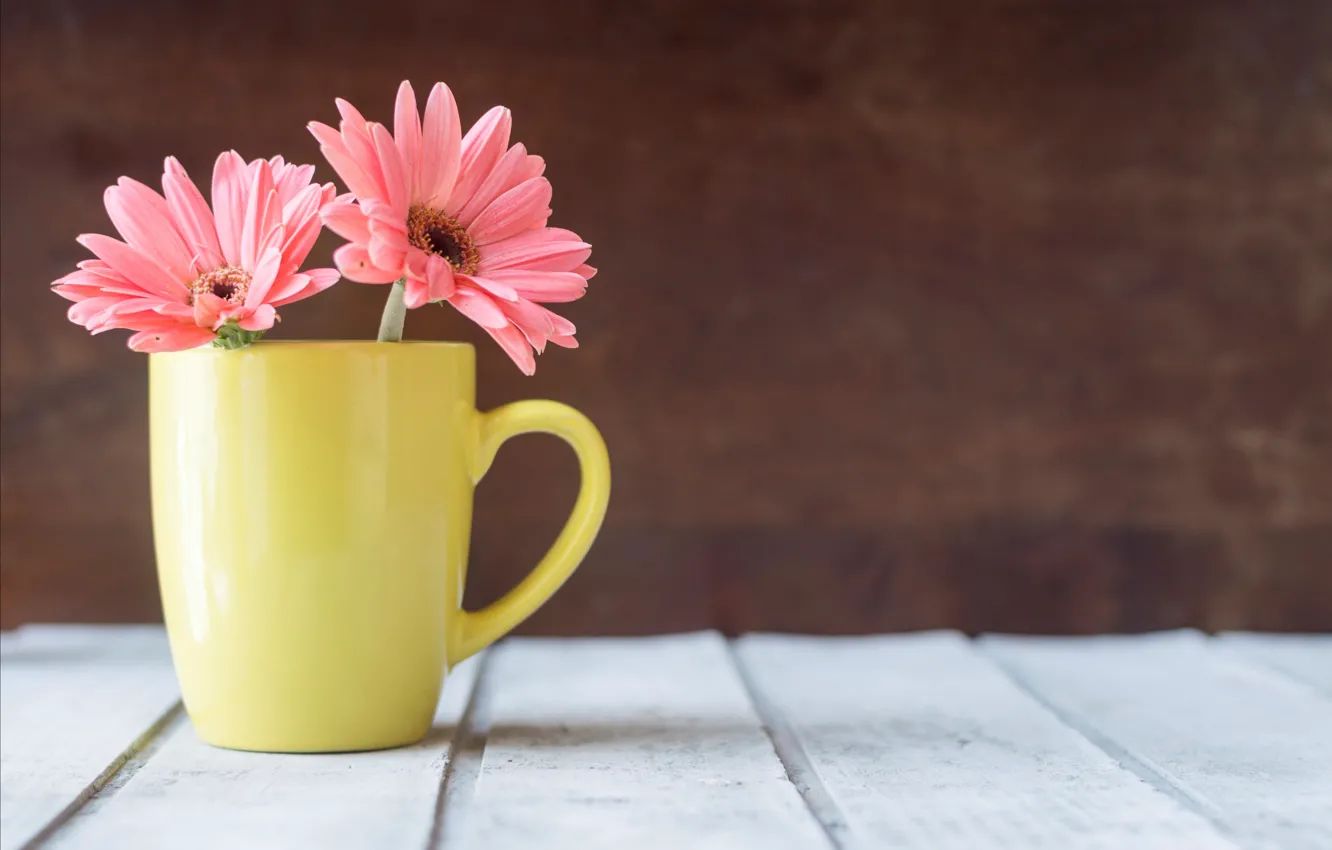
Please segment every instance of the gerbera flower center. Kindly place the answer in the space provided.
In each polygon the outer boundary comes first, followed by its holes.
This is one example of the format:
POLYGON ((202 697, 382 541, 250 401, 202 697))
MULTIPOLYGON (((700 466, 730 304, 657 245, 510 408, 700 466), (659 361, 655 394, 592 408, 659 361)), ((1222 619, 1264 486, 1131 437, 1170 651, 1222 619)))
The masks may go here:
POLYGON ((407 224, 407 233, 410 244, 424 251, 438 255, 447 260, 455 271, 466 274, 475 272, 478 262, 478 252, 472 239, 463 226, 442 211, 420 206, 414 206, 409 209, 407 224))
POLYGON ((243 304, 253 276, 243 269, 234 266, 224 265, 201 275, 189 285, 190 292, 189 303, 192 305, 196 297, 206 293, 214 295, 233 304, 243 304))

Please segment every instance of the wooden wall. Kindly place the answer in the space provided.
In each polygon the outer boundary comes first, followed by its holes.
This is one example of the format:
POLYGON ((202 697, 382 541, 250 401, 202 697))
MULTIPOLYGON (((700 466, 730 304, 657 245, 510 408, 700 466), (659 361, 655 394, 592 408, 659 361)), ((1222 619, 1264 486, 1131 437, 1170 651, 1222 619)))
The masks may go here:
MULTIPOLYGON (((387 120, 398 80, 449 81, 469 122, 495 102, 515 109, 516 136, 550 161, 556 218, 594 242, 600 277, 570 311, 584 348, 550 353, 529 380, 451 310, 414 312, 407 335, 479 341, 482 403, 545 395, 578 405, 600 424, 613 452, 616 488, 604 535, 582 571, 527 627, 536 632, 640 632, 699 628, 852 631, 939 627, 1069 632, 1170 627, 1332 629, 1332 4, 1317 0, 1231 2, 834 0, 795 2, 266 2, 196 3, 5 0, 0 61, 3 435, 0 619, 6 627, 30 620, 158 619, 148 512, 144 358, 67 323, 47 284, 84 256, 73 236, 108 229, 100 191, 122 174, 153 182, 167 153, 203 177, 222 148, 321 163, 304 122, 335 119, 335 95, 387 120)), ((548 438, 508 446, 479 493, 471 602, 491 600, 533 564, 573 498, 574 460, 548 438)), ((385 291, 349 283, 286 311, 278 337, 371 337, 385 291)))

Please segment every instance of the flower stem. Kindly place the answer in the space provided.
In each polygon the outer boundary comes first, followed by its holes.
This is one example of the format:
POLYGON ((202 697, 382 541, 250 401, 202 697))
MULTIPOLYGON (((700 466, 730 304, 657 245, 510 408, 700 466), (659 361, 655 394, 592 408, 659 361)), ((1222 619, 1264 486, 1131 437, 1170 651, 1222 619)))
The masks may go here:
POLYGON ((404 303, 406 278, 403 277, 392 284, 390 293, 383 312, 378 337, 378 342, 400 342, 403 334, 403 328, 407 311, 404 303))

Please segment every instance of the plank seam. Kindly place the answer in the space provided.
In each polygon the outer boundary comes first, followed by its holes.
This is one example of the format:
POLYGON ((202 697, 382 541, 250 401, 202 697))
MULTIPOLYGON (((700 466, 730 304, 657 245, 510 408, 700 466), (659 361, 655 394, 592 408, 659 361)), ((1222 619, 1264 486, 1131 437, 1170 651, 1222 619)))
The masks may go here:
POLYGON ((804 748, 794 728, 750 674, 733 640, 726 640, 728 659, 746 691, 788 779, 798 792, 807 809, 835 850, 859 850, 859 846, 850 830, 848 821, 821 778, 804 748))
POLYGON ((73 801, 56 815, 19 850, 36 850, 49 842, 59 830, 95 801, 110 798, 133 777, 169 736, 165 732, 174 727, 184 718, 183 703, 177 699, 174 704, 160 715, 145 731, 131 742, 73 801))
POLYGON ((433 821, 426 846, 427 850, 441 850, 451 844, 456 845, 461 841, 463 813, 469 808, 481 775, 485 749, 491 725, 492 696, 491 691, 491 670, 494 659, 503 648, 503 643, 486 651, 478 661, 477 673, 466 705, 449 743, 447 761, 436 798, 433 821))
POLYGON ((1201 817, 1226 838, 1241 848, 1264 850, 1263 846, 1254 844, 1227 824, 1221 811, 1209 801, 1193 794, 1166 769, 1120 745, 1090 722, 1062 709, 1048 699, 1016 669, 991 650, 988 640, 982 637, 972 641, 981 655, 989 659, 996 669, 1016 687, 1057 719, 1106 755, 1121 767, 1133 774, 1153 789, 1164 794, 1186 809, 1201 817))

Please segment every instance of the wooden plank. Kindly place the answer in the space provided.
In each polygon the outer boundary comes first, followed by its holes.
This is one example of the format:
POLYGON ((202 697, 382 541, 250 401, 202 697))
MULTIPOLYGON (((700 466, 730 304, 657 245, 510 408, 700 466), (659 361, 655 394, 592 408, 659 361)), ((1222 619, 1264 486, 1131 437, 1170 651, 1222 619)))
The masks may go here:
POLYGON ((1026 686, 1069 721, 1085 731, 1141 775, 1189 802, 1246 846, 1310 850, 1332 848, 1332 701, 1280 674, 1216 653, 1202 636, 1192 631, 1145 636, 1072 639, 998 637, 985 639, 984 647, 1026 686))
POLYGON ((109 796, 94 800, 54 837, 53 848, 133 847, 137 850, 189 847, 193 850, 319 848, 323 850, 425 847, 432 833, 436 803, 447 762, 449 744, 475 681, 479 659, 471 659, 455 670, 446 683, 432 733, 418 746, 376 752, 335 754, 261 754, 218 749, 200 742, 187 721, 177 724, 131 779, 109 796))
POLYGON ((1332 695, 1332 634, 1266 634, 1234 632, 1215 636, 1214 645, 1222 652, 1244 658, 1270 667, 1313 686, 1326 694, 1332 695))
POLYGON ((714 632, 656 638, 573 640, 516 639, 502 646, 494 660, 486 709, 489 728, 479 780, 466 811, 446 810, 446 819, 463 818, 457 830, 446 830, 445 846, 504 850, 508 848, 676 850, 799 850, 828 848, 828 841, 787 778, 736 671, 724 640, 714 632))
POLYGON ((974 850, 979 847, 1067 850, 1078 848, 1230 848, 1234 846, 1200 817, 1147 786, 1025 694, 956 633, 934 633, 856 638, 749 636, 738 641, 738 657, 771 720, 800 751, 792 757, 809 759, 811 780, 821 783, 843 826, 843 846, 974 850))
POLYGON ((0 656, 0 849, 21 848, 78 807, 131 758, 177 705, 178 693, 164 634, 159 627, 29 627, 5 636, 0 656))

